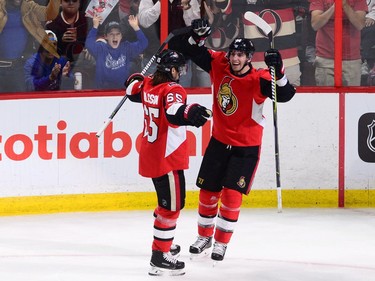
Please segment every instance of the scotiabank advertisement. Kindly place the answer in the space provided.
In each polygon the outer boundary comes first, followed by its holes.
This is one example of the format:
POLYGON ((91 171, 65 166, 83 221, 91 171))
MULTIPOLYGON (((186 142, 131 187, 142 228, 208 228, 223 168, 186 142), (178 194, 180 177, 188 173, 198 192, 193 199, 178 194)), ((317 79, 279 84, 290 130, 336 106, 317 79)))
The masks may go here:
MULTIPOLYGON (((139 140, 143 127, 143 113, 141 104, 126 101, 100 138, 95 135, 121 100, 122 96, 78 96, 58 96, 46 97, 42 95, 35 97, 30 94, 30 98, 2 99, 0 103, 0 197, 123 192, 154 191, 151 179, 141 177, 138 173, 138 156, 139 140)), ((282 189, 337 189, 340 177, 345 179, 345 189, 375 189, 375 95, 367 93, 346 94, 344 102, 338 93, 305 93, 298 94, 289 102, 277 106, 279 144, 280 176, 282 189)), ((266 119, 263 138, 261 158, 252 189, 275 189, 275 144, 272 101, 267 100, 262 111, 266 119)), ((195 182, 204 151, 209 141, 212 123, 210 119, 203 128, 188 127, 188 132, 190 168, 184 172, 188 190, 196 190, 195 182)), ((188 103, 198 102, 211 109, 212 99, 211 94, 189 94, 188 103)))
MULTIPOLYGON (((0 151, 1 197, 15 196, 113 192, 140 191, 153 190, 151 180, 138 176, 138 151, 140 135, 143 128, 143 112, 141 104, 128 101, 124 104, 100 138, 95 137, 97 132, 118 104, 122 97, 93 97, 1 100, 0 105, 0 151)), ((186 174, 193 184, 202 155, 202 147, 206 147, 209 140, 211 128, 209 120, 203 128, 190 127, 187 135, 190 145, 190 162, 193 169, 189 169, 186 174)), ((206 103, 206 107, 211 107, 209 96, 199 96, 195 95, 195 102, 206 103)))

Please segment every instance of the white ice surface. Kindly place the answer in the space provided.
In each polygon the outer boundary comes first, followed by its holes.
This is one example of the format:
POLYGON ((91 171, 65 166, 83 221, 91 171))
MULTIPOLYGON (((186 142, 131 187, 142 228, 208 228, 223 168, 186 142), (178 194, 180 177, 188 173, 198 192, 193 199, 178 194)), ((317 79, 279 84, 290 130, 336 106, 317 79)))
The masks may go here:
POLYGON ((137 281, 163 279, 198 281, 202 280, 251 281, 375 281, 375 209, 284 209, 281 214, 274 209, 243 209, 233 237, 228 247, 225 259, 214 267, 209 257, 196 261, 189 260, 188 247, 196 239, 196 210, 183 210, 177 226, 175 242, 182 247, 181 260, 185 261, 187 273, 183 276, 171 277, 156 277, 148 276, 149 262, 151 251, 153 217, 151 211, 139 211, 88 213, 75 213, 43 215, 0 217, 0 281, 137 281))

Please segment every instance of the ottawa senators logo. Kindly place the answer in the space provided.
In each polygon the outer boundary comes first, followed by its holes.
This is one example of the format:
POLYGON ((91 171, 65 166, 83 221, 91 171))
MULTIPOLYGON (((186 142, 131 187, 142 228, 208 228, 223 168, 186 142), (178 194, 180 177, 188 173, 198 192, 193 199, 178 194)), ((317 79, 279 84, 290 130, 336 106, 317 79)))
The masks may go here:
POLYGON ((231 87, 230 84, 233 79, 229 77, 224 77, 224 78, 220 86, 217 98, 219 106, 224 114, 229 116, 230 115, 234 113, 237 109, 238 105, 238 101, 236 96, 234 95, 231 87))
POLYGON ((243 176, 242 175, 237 183, 237 185, 241 188, 245 188, 246 184, 245 177, 243 176))

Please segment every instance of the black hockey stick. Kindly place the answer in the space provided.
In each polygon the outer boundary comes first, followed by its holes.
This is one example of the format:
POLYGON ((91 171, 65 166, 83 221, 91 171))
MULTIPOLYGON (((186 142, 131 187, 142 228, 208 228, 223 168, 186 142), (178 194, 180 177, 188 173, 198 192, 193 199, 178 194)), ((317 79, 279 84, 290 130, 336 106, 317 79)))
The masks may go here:
MULTIPOLYGON (((270 68, 271 76, 271 84, 273 104, 273 115, 275 147, 275 153, 276 175, 277 202, 278 212, 282 212, 282 200, 280 174, 279 151, 278 131, 277 112, 277 101, 276 84, 276 80, 275 69, 272 65, 270 68)), ((244 14, 244 18, 258 27, 268 36, 271 49, 274 48, 273 32, 271 26, 260 17, 252 12, 249 11, 244 14)))
MULTIPOLYGON (((176 29, 169 33, 167 37, 156 52, 151 58, 141 72, 142 75, 144 75, 156 58, 158 54, 160 54, 171 39, 176 36, 186 33, 191 30, 191 27, 182 27, 184 28, 176 29)), ((96 137, 100 137, 104 131, 112 121, 114 117, 120 109, 127 99, 127 95, 125 94, 123 98, 121 100, 108 118, 107 120, 96 134, 96 137)))

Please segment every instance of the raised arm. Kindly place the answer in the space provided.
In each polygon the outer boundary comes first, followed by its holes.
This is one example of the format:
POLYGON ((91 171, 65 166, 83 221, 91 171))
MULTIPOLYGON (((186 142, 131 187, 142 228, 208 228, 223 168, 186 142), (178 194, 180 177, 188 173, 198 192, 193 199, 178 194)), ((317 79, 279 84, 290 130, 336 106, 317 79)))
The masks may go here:
MULTIPOLYGON (((292 99, 295 94, 296 90, 293 85, 290 84, 288 79, 284 72, 285 69, 283 65, 282 57, 277 49, 268 49, 264 55, 266 64, 269 68, 274 67, 275 71, 276 79, 276 84, 277 102, 286 102, 292 99)), ((268 70, 259 70, 263 72, 260 81, 262 94, 273 100, 272 86, 272 82, 269 78, 271 77, 269 73, 264 72, 268 70)))
POLYGON ((192 21, 201 17, 200 12, 200 5, 198 1, 199 0, 181 0, 181 4, 183 4, 183 1, 187 2, 186 8, 183 8, 183 18, 186 25, 186 26, 190 26, 192 21))
POLYGON ((160 16, 161 11, 160 10, 160 1, 158 1, 154 4, 152 0, 141 0, 139 6, 139 10, 138 17, 139 23, 142 27, 147 28, 149 27, 157 21, 160 16))
POLYGON ((211 68, 211 60, 212 60, 210 52, 204 44, 206 39, 211 33, 211 28, 209 25, 208 20, 202 19, 193 20, 191 25, 192 27, 191 31, 186 34, 177 37, 173 39, 173 45, 176 50, 180 52, 185 56, 191 57, 194 63, 196 64, 206 72, 210 72, 211 68))

